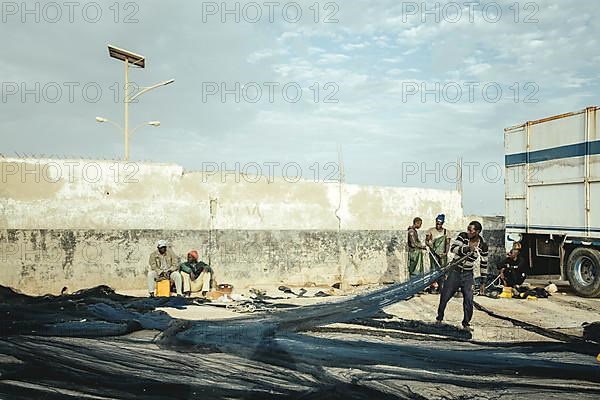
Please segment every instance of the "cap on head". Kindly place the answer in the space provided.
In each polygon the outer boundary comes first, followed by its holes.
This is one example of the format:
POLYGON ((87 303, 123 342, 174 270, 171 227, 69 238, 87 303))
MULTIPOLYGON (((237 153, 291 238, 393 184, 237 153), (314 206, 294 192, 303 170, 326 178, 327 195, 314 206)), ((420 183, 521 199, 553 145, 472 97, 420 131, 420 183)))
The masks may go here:
POLYGON ((436 217, 436 222, 440 222, 442 225, 445 221, 445 214, 441 214, 436 217))
POLYGON ((188 256, 191 256, 194 260, 198 260, 199 256, 198 252, 195 250, 193 250, 188 253, 188 256))
POLYGON ((159 240, 157 243, 157 248, 168 247, 168 242, 165 240, 159 240))

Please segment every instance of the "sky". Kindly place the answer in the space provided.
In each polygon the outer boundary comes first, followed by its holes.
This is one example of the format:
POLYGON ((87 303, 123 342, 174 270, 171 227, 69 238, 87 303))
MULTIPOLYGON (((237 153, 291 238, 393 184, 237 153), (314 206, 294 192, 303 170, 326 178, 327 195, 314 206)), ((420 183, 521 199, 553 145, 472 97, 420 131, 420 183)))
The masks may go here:
POLYGON ((146 68, 129 70, 133 91, 173 78, 175 83, 146 93, 130 106, 130 128, 157 119, 161 127, 144 126, 131 137, 130 160, 180 164, 188 171, 223 169, 248 173, 329 181, 338 179, 342 165, 346 183, 363 185, 449 189, 456 188, 456 160, 462 157, 465 214, 504 215, 504 128, 545 117, 599 105, 600 12, 593 1, 404 2, 395 0, 212 2, 146 0, 142 1, 1 2, 0 36, 3 43, 0 59, 1 92, 0 153, 6 156, 26 155, 117 159, 124 157, 123 133, 110 124, 96 123, 97 115, 123 125, 124 63, 108 57, 108 43, 146 56, 146 68))

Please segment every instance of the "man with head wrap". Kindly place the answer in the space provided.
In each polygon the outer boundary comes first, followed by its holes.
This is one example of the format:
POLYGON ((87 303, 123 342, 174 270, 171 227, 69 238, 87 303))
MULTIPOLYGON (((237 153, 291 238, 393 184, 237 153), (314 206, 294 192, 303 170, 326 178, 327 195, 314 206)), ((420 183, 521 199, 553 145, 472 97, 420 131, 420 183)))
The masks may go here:
POLYGON ((187 256, 187 261, 180 265, 180 270, 183 281, 183 290, 185 295, 189 297, 192 292, 201 292, 204 296, 210 289, 210 284, 213 272, 209 265, 199 260, 199 253, 195 250, 191 250, 187 256))
MULTIPOLYGON (((429 250, 430 263, 431 269, 439 269, 445 267, 448 262, 448 254, 450 246, 450 237, 444 227, 445 219, 445 214, 441 214, 436 217, 435 226, 429 229, 426 234, 426 245, 428 246, 429 250)), ((441 278, 433 285, 437 284, 437 288, 431 288, 440 291, 443 283, 443 278, 441 278)))

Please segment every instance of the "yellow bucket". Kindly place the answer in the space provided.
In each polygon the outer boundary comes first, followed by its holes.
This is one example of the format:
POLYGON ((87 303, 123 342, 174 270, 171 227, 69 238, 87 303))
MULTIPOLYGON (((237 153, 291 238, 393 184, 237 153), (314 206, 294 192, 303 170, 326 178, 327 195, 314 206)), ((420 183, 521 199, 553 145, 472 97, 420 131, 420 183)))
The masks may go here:
POLYGON ((503 291, 499 296, 501 298, 505 298, 510 299, 513 297, 512 292, 512 288, 510 287, 505 287, 504 286, 503 291))
POLYGON ((170 280, 162 280, 158 282, 157 283, 156 293, 157 297, 170 297, 170 288, 171 284, 170 280))

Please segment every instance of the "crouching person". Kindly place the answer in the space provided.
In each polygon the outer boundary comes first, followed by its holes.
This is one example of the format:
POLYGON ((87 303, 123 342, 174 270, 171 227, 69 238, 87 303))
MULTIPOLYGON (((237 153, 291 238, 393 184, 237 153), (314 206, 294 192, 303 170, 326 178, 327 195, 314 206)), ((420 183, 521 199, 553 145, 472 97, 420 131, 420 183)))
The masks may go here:
POLYGON ((157 250, 153 251, 149 258, 149 268, 147 276, 148 288, 150 297, 154 297, 156 288, 156 282, 168 279, 175 285, 177 295, 182 297, 182 278, 177 263, 177 257, 172 251, 168 249, 168 243, 164 240, 160 240, 157 245, 157 250))
POLYGON ((508 256, 500 267, 500 275, 499 277, 504 287, 503 291, 500 297, 505 298, 513 298, 513 288, 522 285, 527 277, 527 262, 520 254, 520 247, 515 247, 509 252, 508 256))
POLYGON ((210 283, 212 278, 213 272, 210 266, 203 262, 198 260, 199 256, 198 252, 195 250, 191 250, 187 256, 187 262, 182 263, 180 266, 180 270, 183 281, 183 290, 185 295, 189 297, 192 292, 201 292, 204 297, 210 289, 210 283))

